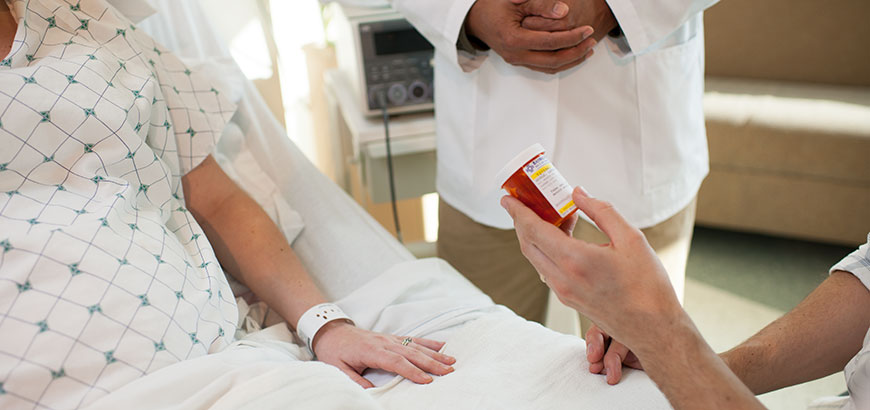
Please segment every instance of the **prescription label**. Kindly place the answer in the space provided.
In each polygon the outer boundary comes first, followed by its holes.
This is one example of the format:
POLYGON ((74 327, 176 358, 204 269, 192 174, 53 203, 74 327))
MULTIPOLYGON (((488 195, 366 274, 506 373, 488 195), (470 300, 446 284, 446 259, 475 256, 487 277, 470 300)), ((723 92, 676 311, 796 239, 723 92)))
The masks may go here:
POLYGON ((523 167, 524 172, 532 181, 553 208, 553 209, 559 213, 560 217, 564 217, 576 208, 572 198, 572 190, 566 179, 559 173, 546 157, 542 156, 538 156, 523 167))

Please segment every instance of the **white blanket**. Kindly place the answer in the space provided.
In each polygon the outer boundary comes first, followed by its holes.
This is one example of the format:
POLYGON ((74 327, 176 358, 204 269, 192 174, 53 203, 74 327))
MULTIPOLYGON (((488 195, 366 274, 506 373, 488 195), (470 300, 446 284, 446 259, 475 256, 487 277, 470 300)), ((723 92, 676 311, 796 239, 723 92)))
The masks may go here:
POLYGON ((270 343, 245 342, 235 345, 222 352, 187 361, 160 370, 103 398, 89 408, 111 410, 127 408, 146 409, 290 409, 383 409, 364 390, 336 368, 319 362, 297 360, 295 354, 300 352, 290 344, 278 342, 270 343))
POLYGON ((418 385, 406 380, 400 380, 369 391, 386 409, 414 408, 419 409, 670 409, 666 399, 643 372, 626 370, 624 378, 617 387, 607 385, 603 376, 590 374, 585 357, 585 344, 581 339, 556 333, 533 322, 526 321, 507 311, 482 316, 464 326, 448 339, 444 352, 457 358, 456 371, 440 378, 428 385, 418 385))

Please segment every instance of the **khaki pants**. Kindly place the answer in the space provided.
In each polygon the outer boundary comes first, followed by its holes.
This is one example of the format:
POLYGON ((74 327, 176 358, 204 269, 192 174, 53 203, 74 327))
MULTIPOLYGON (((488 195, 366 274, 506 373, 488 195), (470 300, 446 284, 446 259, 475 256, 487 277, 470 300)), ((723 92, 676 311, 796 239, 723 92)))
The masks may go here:
MULTIPOLYGON (((576 321, 576 312, 562 305, 553 296, 548 314, 549 289, 541 282, 535 269, 521 253, 519 243, 514 230, 503 230, 479 224, 441 200, 439 204, 438 256, 447 261, 498 304, 503 304, 527 319, 544 323, 546 318, 556 316, 556 322, 568 324, 576 321)), ((678 296, 682 302, 685 279, 685 269, 695 216, 695 199, 686 208, 662 223, 642 230, 662 261, 669 274, 678 296)), ((592 225, 580 219, 573 235, 582 240, 599 243, 607 243, 607 238, 592 225)), ((554 329, 567 333, 578 333, 579 329, 559 325, 554 329)))

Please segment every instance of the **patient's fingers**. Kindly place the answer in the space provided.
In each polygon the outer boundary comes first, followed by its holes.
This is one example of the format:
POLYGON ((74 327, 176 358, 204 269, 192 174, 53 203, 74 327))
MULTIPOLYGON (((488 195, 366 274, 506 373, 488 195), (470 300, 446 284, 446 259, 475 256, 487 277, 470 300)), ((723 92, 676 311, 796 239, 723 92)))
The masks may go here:
MULTIPOLYGON (((379 355, 374 366, 370 366, 396 373, 418 384, 427 384, 433 381, 432 377, 411 362, 408 358, 401 354, 393 352, 379 355)), ((415 351, 417 354, 422 355, 423 354, 415 351)), ((406 349, 410 351, 411 349, 406 349)))
MULTIPOLYGON (((439 352, 445 343, 443 342, 421 338, 411 338, 411 343, 407 344, 408 347, 412 347, 432 358, 448 365, 456 363, 456 359, 453 357, 439 352)), ((398 337, 398 339, 403 339, 405 338, 398 337)))
POLYGON ((339 365, 338 368, 343 372, 349 376, 352 380, 364 388, 365 389, 372 388, 375 386, 371 382, 363 377, 356 371, 350 367, 346 365, 339 365))
POLYGON ((429 373, 441 376, 448 374, 454 370, 451 366, 441 362, 423 352, 424 349, 429 350, 420 346, 415 346, 413 343, 407 346, 396 345, 395 347, 390 347, 389 349, 401 355, 420 369, 429 373))
POLYGON ((445 343, 428 339, 420 338, 413 338, 413 343, 420 345, 437 352, 441 350, 445 343))
MULTIPOLYGON (((454 364, 457 361, 454 357, 441 353, 431 347, 429 347, 424 343, 427 343, 433 346, 443 346, 444 342, 437 342, 425 339, 415 339, 407 346, 414 348, 435 360, 446 365, 454 364)), ((440 347, 437 349, 440 350, 440 347)))

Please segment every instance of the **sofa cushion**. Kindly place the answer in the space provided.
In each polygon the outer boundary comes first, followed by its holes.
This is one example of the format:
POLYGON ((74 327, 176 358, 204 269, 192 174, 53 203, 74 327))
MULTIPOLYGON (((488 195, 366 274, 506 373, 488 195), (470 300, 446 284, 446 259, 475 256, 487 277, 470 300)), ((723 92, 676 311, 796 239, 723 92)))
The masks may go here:
POLYGON ((865 241, 870 225, 870 190, 867 186, 832 183, 821 179, 795 178, 782 174, 758 173, 751 170, 719 167, 711 167, 710 173, 700 189, 698 199, 696 223, 700 225, 847 245, 856 247, 865 241))
POLYGON ((763 172, 790 175, 800 178, 813 178, 861 185, 870 188, 870 87, 846 87, 712 78, 708 77, 704 102, 710 152, 711 167, 719 166, 736 167, 763 172))
POLYGON ((704 102, 710 155, 710 174, 699 191, 697 218, 698 224, 853 245, 863 243, 870 225, 870 88, 810 85, 761 81, 708 78, 704 102))

